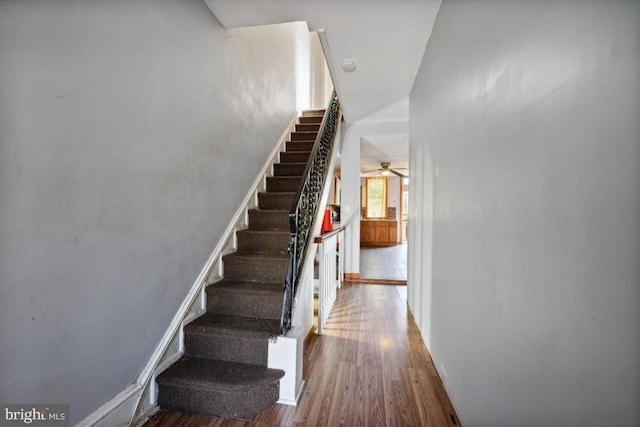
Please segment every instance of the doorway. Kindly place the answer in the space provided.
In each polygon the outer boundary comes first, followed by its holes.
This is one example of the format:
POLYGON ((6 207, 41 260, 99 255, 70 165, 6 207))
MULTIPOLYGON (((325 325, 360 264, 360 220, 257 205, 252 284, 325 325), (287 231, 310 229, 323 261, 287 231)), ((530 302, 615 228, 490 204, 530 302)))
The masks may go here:
MULTIPOLYGON (((366 244, 360 246, 359 276, 361 282, 377 283, 406 284, 407 278, 407 251, 406 234, 408 214, 409 177, 395 178, 393 188, 385 188, 392 181, 384 176, 385 190, 380 192, 386 200, 382 203, 385 211, 388 205, 396 206, 389 210, 387 219, 396 220, 398 229, 394 238, 390 246, 370 246, 366 244)), ((372 178, 365 178, 362 183, 364 187, 361 191, 361 212, 368 217, 371 210, 371 205, 377 206, 370 199, 369 182, 372 178)), ((365 240, 361 234, 361 242, 365 240)), ((367 230, 366 226, 361 228, 367 230)))

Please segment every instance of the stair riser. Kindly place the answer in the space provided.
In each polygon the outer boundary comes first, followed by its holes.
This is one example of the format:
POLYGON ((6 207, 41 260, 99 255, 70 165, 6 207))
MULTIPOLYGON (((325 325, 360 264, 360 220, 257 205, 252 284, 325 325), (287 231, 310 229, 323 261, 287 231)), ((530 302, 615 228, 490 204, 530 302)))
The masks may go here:
POLYGON ((259 207, 260 209, 269 210, 284 210, 289 211, 293 203, 293 200, 295 196, 295 193, 292 192, 288 193, 258 193, 259 207))
POLYGON ((189 357, 220 360, 226 361, 262 365, 267 367, 268 351, 268 341, 264 340, 248 339, 243 339, 236 337, 213 336, 204 334, 185 333, 184 339, 185 345, 185 355, 189 357))
POLYGON ((301 177, 267 177, 267 183, 266 188, 267 192, 297 192, 301 181, 301 177))
POLYGON ((287 141, 286 148, 287 152, 309 152, 313 149, 314 141, 287 141))
POLYGON ((311 123, 313 124, 307 123, 301 123, 295 125, 295 131, 298 132, 318 132, 320 127, 320 123, 311 123))
POLYGON ((248 389, 241 389, 235 392, 227 391, 218 391, 201 388, 170 384, 161 384, 158 399, 159 406, 164 409, 197 414, 201 414, 231 419, 247 419, 273 406, 279 397, 279 382, 274 382, 252 387, 248 389))
POLYGON ((299 118, 299 122, 302 124, 321 124, 323 117, 323 116, 304 116, 299 118))
POLYGON ((249 229, 258 231, 279 230, 288 231, 290 227, 289 223, 288 212, 287 210, 279 211, 257 210, 249 210, 249 229))
POLYGON ((242 231, 237 233, 238 241, 238 250, 242 252, 261 253, 265 254, 286 255, 288 246, 290 239, 290 234, 284 230, 282 233, 266 233, 249 230, 250 231, 242 231))
POLYGON ((315 110, 306 110, 302 112, 302 117, 318 117, 322 118, 325 112, 325 110, 323 109, 317 109, 315 110))
POLYGON ((280 164, 293 163, 307 163, 309 158, 310 152, 284 152, 280 154, 280 164))
POLYGON ((242 257, 237 257, 232 255, 223 257, 224 265, 224 276, 226 280, 247 281, 270 283, 283 283, 286 277, 288 258, 278 259, 262 259, 242 257))
POLYGON ((293 164, 281 163, 279 164, 274 164, 274 176, 301 176, 304 172, 306 167, 306 163, 295 163, 293 164))
POLYGON ((293 141, 315 141, 317 134, 317 132, 292 132, 290 136, 290 140, 293 141))
POLYGON ((283 296, 282 293, 256 293, 239 292, 228 289, 221 290, 211 286, 207 288, 207 312, 222 315, 236 315, 241 312, 243 316, 250 317, 268 319, 280 319, 281 315, 281 308, 283 296))

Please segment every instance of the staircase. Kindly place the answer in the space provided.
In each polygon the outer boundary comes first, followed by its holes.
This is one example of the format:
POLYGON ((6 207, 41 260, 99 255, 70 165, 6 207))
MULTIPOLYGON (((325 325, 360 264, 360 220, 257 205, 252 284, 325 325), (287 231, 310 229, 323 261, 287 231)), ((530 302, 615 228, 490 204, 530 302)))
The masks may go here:
POLYGON ((158 404, 161 408, 183 412, 211 415, 224 418, 249 418, 271 407, 279 398, 279 381, 285 371, 267 368, 269 338, 279 335, 283 300, 283 285, 286 278, 289 259, 288 248, 290 237, 289 212, 297 191, 324 114, 324 109, 304 112, 286 144, 286 151, 280 154, 280 162, 273 165, 273 176, 266 178, 266 191, 258 194, 258 208, 248 211, 248 228, 237 232, 237 251, 223 257, 225 279, 207 287, 207 313, 184 327, 184 356, 156 378, 159 388, 158 404))

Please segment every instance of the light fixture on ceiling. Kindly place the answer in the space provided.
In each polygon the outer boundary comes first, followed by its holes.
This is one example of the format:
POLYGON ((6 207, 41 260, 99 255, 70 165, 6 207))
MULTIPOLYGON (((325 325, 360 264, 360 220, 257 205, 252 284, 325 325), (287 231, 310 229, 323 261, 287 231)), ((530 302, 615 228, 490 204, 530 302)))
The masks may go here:
POLYGON ((380 175, 385 176, 389 176, 391 173, 402 178, 406 177, 406 175, 402 173, 398 172, 398 169, 408 169, 406 168, 390 168, 390 162, 382 162, 380 164, 381 168, 362 172, 365 174, 375 172, 379 177, 380 175))
POLYGON ((350 59, 346 59, 342 61, 341 65, 342 69, 346 72, 352 72, 356 69, 356 65, 354 60, 350 59))

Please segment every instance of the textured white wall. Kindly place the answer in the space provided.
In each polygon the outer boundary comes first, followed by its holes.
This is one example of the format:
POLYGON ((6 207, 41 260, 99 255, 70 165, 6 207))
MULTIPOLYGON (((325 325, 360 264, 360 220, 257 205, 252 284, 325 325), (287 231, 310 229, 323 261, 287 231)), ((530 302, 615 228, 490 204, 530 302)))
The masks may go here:
POLYGON ((330 101, 333 90, 333 86, 330 75, 324 55, 318 32, 314 32, 309 34, 310 64, 310 78, 311 82, 310 99, 310 107, 313 109, 322 109, 326 107, 330 101))
POLYGON ((7 0, 0 3, 0 402, 71 403, 71 423, 77 422, 135 381, 276 141, 296 110, 295 75, 295 30, 288 26, 225 31, 202 1, 25 2, 7 0))
POLYGON ((390 174, 387 178, 387 207, 395 207, 397 211, 396 214, 399 215, 400 206, 401 202, 400 191, 400 178, 394 175, 390 174))
POLYGON ((343 112, 346 123, 354 123, 407 96, 420 63, 420 57, 427 41, 440 4, 440 0, 353 1, 335 0, 307 1, 291 0, 204 0, 226 28, 285 22, 306 21, 312 31, 325 30, 328 49, 326 56, 335 86, 343 102, 343 112), (341 62, 349 57, 356 61, 356 72, 350 73, 342 71, 341 62))
POLYGON ((485 1, 443 1, 411 95, 412 211, 410 226, 410 303, 463 424, 475 426, 627 426, 640 424, 640 262, 640 126, 640 1, 560 1, 485 1))
POLYGON ((352 274, 359 274, 360 226, 360 171, 359 167, 360 157, 360 142, 359 133, 353 130, 351 126, 345 124, 341 138, 341 183, 342 187, 340 212, 341 220, 341 226, 345 227, 345 273, 352 274))

